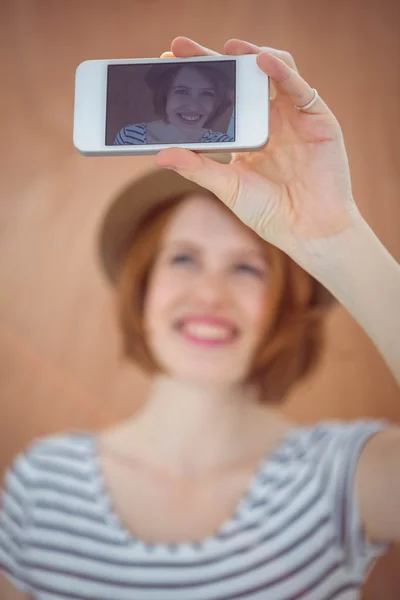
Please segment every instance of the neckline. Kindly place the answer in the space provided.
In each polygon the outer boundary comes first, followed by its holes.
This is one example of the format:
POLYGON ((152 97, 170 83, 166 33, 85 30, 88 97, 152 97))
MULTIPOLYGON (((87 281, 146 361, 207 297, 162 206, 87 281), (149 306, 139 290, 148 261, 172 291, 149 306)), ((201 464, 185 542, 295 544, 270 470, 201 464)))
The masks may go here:
POLYGON ((101 464, 99 448, 99 434, 94 432, 86 433, 89 440, 93 474, 95 479, 97 494, 96 498, 101 504, 108 522, 122 534, 129 546, 138 545, 147 549, 169 550, 173 549, 177 552, 186 549, 199 549, 209 542, 217 542, 220 538, 223 539, 223 533, 231 527, 243 514, 250 503, 254 489, 258 486, 262 475, 271 464, 275 461, 292 439, 302 431, 310 428, 299 426, 288 430, 274 448, 262 456, 253 472, 248 485, 241 496, 232 514, 223 521, 214 532, 200 539, 180 542, 169 542, 159 541, 151 542, 143 540, 132 532, 123 522, 114 506, 113 500, 107 486, 101 464))

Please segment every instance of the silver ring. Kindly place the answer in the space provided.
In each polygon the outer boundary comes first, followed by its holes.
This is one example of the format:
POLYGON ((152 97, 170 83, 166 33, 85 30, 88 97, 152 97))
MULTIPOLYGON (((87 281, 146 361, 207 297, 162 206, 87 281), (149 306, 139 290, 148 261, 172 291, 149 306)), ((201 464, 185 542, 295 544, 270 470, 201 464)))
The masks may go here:
POLYGON ((296 106, 295 104, 295 108, 302 111, 305 111, 312 107, 315 104, 319 97, 318 93, 316 89, 313 89, 314 95, 313 99, 306 105, 302 107, 296 106))

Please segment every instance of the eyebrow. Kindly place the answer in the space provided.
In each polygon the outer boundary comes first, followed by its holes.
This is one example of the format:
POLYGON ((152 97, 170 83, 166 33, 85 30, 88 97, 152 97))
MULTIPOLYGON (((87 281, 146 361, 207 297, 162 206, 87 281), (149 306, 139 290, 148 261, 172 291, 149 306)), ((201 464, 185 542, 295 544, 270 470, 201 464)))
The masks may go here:
MULTIPOLYGON (((163 245, 161 249, 163 250, 167 249, 171 247, 178 246, 185 247, 194 251, 198 253, 202 248, 192 242, 183 240, 173 240, 175 241, 168 242, 163 245)), ((238 257, 249 256, 255 256, 267 261, 265 254, 260 250, 255 248, 249 249, 244 249, 244 248, 233 252, 228 254, 238 257)))

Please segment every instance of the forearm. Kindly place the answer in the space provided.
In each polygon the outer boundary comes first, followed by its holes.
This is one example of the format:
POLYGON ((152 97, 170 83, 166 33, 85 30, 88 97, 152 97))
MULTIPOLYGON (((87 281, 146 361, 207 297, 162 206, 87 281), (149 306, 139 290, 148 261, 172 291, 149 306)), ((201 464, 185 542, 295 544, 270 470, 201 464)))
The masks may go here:
POLYGON ((400 265, 383 245, 366 221, 361 220, 359 225, 353 230, 337 236, 318 248, 318 259, 312 269, 308 269, 339 301, 351 314, 363 328, 374 343, 400 386, 400 265))

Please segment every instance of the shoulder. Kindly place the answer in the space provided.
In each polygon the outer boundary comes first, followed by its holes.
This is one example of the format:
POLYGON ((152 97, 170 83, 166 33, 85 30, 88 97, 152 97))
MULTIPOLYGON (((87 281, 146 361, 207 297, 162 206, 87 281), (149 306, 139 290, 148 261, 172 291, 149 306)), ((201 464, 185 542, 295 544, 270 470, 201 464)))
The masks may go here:
POLYGON ((120 129, 115 139, 115 144, 140 144, 146 142, 147 123, 137 123, 135 124, 130 124, 125 126, 120 129))
POLYGON ((146 131, 147 125, 146 123, 139 123, 135 124, 125 125, 122 129, 125 133, 136 132, 142 132, 146 131))
POLYGON ((80 433, 73 432, 48 436, 35 439, 16 455, 5 474, 2 486, 2 518, 17 512, 20 516, 21 528, 32 519, 38 506, 53 498, 67 501, 74 497, 91 498, 91 487, 95 470, 95 461, 93 456, 94 444, 94 439, 92 435, 84 432, 80 433))
POLYGON ((301 477, 316 489, 327 504, 340 538, 344 539, 345 535, 342 525, 342 517, 352 524, 357 523, 359 519, 358 513, 359 506, 356 500, 355 488, 356 476, 360 461, 369 440, 379 433, 386 430, 389 424, 386 420, 364 419, 360 419, 350 422, 338 420, 325 421, 311 427, 298 428, 293 434, 288 447, 290 452, 289 457, 288 468, 295 478, 301 477))
POLYGON ((24 451, 26 455, 33 459, 52 453, 60 455, 69 455, 73 456, 87 448, 88 440, 91 435, 89 431, 79 431, 73 430, 71 431, 65 431, 42 437, 35 438, 29 443, 24 451))
POLYGON ((90 435, 86 432, 78 432, 72 431, 35 438, 22 450, 15 456, 5 473, 4 482, 4 487, 16 485, 21 492, 35 485, 37 478, 42 474, 52 470, 52 465, 60 467, 62 463, 66 464, 78 461, 82 461, 87 454, 90 447, 90 435))
MULTIPOLYGON (((71 467, 72 461, 77 465, 85 465, 85 458, 90 437, 84 433, 65 433, 34 439, 15 456, 5 474, 2 487, 0 507, 0 571, 4 572, 15 586, 33 597, 30 573, 31 565, 27 559, 32 548, 32 540, 48 535, 50 527, 57 529, 61 524, 70 535, 76 519, 76 512, 71 512, 75 496, 84 493, 84 481, 78 477, 83 468, 71 467)), ((5 588, 2 581, 0 587, 5 588)))
POLYGON ((343 444, 356 443, 361 444, 367 440, 373 434, 384 429, 388 423, 384 420, 365 418, 352 421, 348 421, 336 419, 322 421, 313 426, 306 428, 299 428, 299 438, 303 440, 311 443, 311 448, 323 445, 327 445, 327 449, 336 450, 340 447, 344 448, 343 444))
POLYGON ((315 435, 324 439, 330 446, 332 450, 345 452, 350 449, 361 449, 362 447, 371 436, 385 429, 389 424, 386 420, 382 419, 363 418, 352 421, 335 420, 325 421, 317 425, 314 430, 315 435))
POLYGON ((202 142, 230 142, 234 141, 232 137, 224 133, 212 131, 213 130, 207 130, 204 134, 202 140, 202 142))
POLYGON ((282 448, 289 459, 299 459, 310 462, 317 466, 328 469, 341 466, 343 459, 356 460, 367 440, 376 433, 385 429, 388 424, 385 420, 365 419, 359 419, 351 422, 340 420, 326 420, 310 426, 298 427, 292 430, 286 438, 287 442, 282 448))

